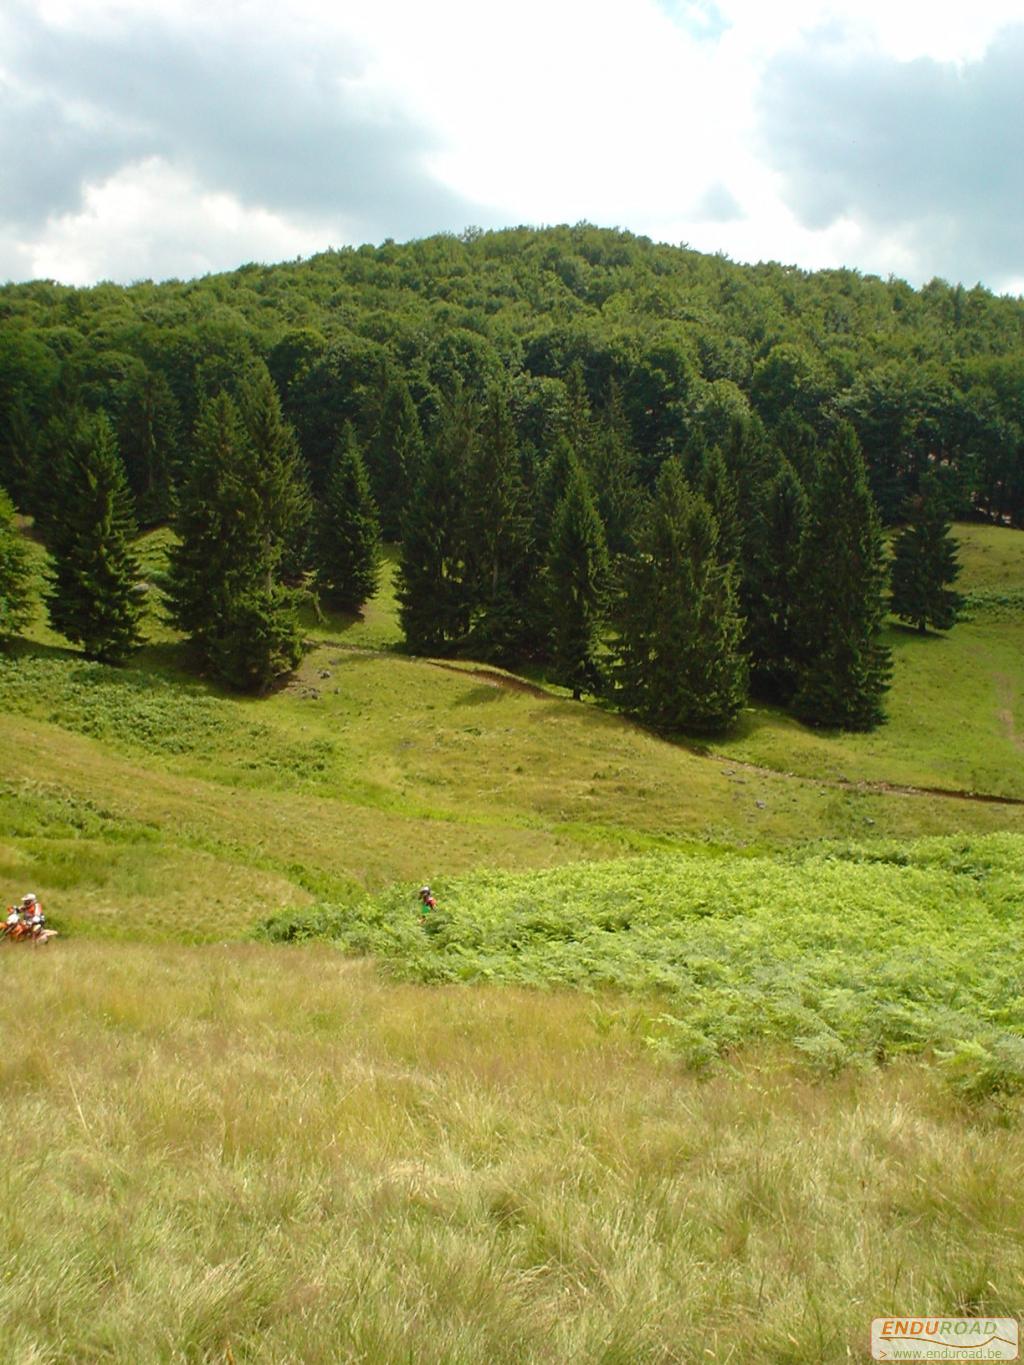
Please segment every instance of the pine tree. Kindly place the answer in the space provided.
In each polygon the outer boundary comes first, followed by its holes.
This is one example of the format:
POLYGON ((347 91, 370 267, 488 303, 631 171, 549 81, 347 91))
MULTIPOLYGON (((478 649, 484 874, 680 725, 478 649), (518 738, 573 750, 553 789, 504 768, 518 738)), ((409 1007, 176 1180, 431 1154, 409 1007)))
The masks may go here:
POLYGON ((196 425, 193 465, 181 490, 176 524, 179 540, 171 552, 168 580, 170 620, 190 636, 200 660, 230 686, 258 691, 297 662, 302 649, 289 595, 280 585, 278 575, 290 535, 300 526, 306 504, 289 428, 281 422, 275 395, 268 394, 258 380, 246 394, 248 431, 232 399, 224 392, 203 405, 196 425))
POLYGON ((381 555, 381 532, 365 468, 352 425, 347 423, 342 439, 335 452, 319 512, 315 545, 317 583, 329 597, 348 610, 356 610, 375 592, 379 578, 381 555))
POLYGON ((638 537, 638 550, 624 563, 618 612, 617 673, 624 705, 658 728, 716 733, 733 724, 746 699, 747 667, 741 648, 743 624, 738 607, 735 568, 720 558, 717 523, 706 500, 689 488, 678 460, 668 460, 662 468, 653 505, 638 537))
POLYGON ((217 677, 236 690, 254 693, 264 693, 278 677, 293 670, 302 656, 301 634, 293 609, 292 593, 278 585, 269 588, 262 584, 232 598, 218 634, 211 647, 210 662, 217 677))
POLYGON ((253 374, 242 389, 239 409, 248 438, 239 449, 244 462, 240 471, 246 497, 245 515, 259 536, 264 590, 270 595, 273 584, 283 575, 297 577, 308 565, 308 547, 312 530, 312 502, 306 473, 293 428, 283 417, 279 395, 265 364, 253 374))
POLYGON ((808 518, 808 501, 801 482, 789 461, 781 459, 777 473, 765 489, 753 517, 753 533, 749 538, 750 566, 740 592, 747 621, 746 645, 750 653, 753 685, 760 694, 772 700, 789 701, 796 683, 799 653, 798 609, 803 561, 803 544, 808 518))
POLYGON ((474 403, 459 386, 444 402, 436 438, 424 454, 416 489, 405 511, 398 581, 399 618, 409 649, 419 653, 449 654, 465 637, 469 623, 469 601, 466 583, 466 480, 473 462, 476 437, 476 412, 474 403))
POLYGON ((955 623, 962 597, 947 586, 955 581, 960 570, 942 491, 936 479, 925 476, 921 481, 919 493, 908 501, 907 523, 895 537, 891 570, 891 611, 901 619, 910 622, 923 635, 929 624, 938 630, 950 630, 955 623))
POLYGON ((230 397, 223 393, 201 406, 193 439, 194 452, 191 466, 181 489, 175 524, 179 542, 170 551, 167 592, 170 620, 191 639, 200 659, 207 664, 227 614, 232 596, 253 588, 259 576, 259 546, 243 520, 240 484, 241 448, 246 439, 236 406, 230 397))
POLYGON ((5 491, 0 488, 0 648, 6 647, 31 619, 32 611, 31 570, 25 545, 14 526, 14 507, 5 491))
POLYGON ((577 359, 571 366, 565 380, 566 412, 566 434, 574 452, 582 467, 589 472, 592 460, 592 445, 594 433, 589 396, 582 364, 577 359))
POLYGON ((626 552, 632 544, 632 534, 642 515, 644 498, 634 474, 638 458, 632 447, 628 421, 623 408, 620 388, 614 380, 610 384, 607 405, 594 423, 592 443, 592 480, 596 494, 598 510, 606 530, 609 553, 616 556, 626 552))
POLYGON ((557 439, 540 468, 535 495, 532 500, 533 523, 532 537, 535 544, 547 547, 550 542, 556 508, 564 496, 569 482, 570 474, 576 459, 571 443, 564 435, 557 439))
POLYGON ((59 498, 63 516, 49 525, 49 546, 53 562, 53 583, 46 600, 53 628, 82 647, 86 657, 114 664, 122 663, 141 642, 140 626, 142 607, 137 585, 138 569, 129 545, 136 532, 131 495, 111 424, 103 413, 88 419, 88 438, 74 443, 61 464, 59 498))
POLYGON ((604 531, 584 470, 578 461, 572 460, 566 490, 554 513, 547 565, 547 587, 554 670, 559 681, 572 689, 574 699, 579 699, 583 690, 599 691, 600 675, 597 658, 608 580, 608 556, 604 531))
POLYGON ((28 405, 20 395, 11 401, 0 423, 0 480, 10 496, 24 512, 34 512, 35 472, 37 461, 38 433, 28 405))
POLYGON ((406 383, 400 378, 391 375, 386 386, 380 413, 369 443, 366 462, 372 493, 379 512, 382 534, 385 540, 393 541, 399 538, 406 504, 419 477, 424 451, 423 436, 417 410, 406 383))
POLYGON ((842 423, 823 453, 810 497, 809 519, 801 567, 798 629, 800 654, 797 688, 792 705, 795 715, 810 725, 858 730, 871 728, 885 718, 882 703, 890 678, 890 654, 878 640, 885 612, 884 592, 887 576, 881 527, 856 434, 848 423, 842 423))
POLYGON ((741 528, 739 516, 737 487, 721 449, 715 445, 705 452, 703 456, 698 487, 701 494, 710 507, 718 526, 718 556, 724 562, 739 566, 741 546, 741 528))
POLYGON ((520 458, 506 393, 496 384, 488 392, 469 478, 467 517, 467 586, 471 600, 472 619, 470 637, 475 654, 510 661, 518 656, 530 630, 528 604, 532 564, 529 515, 520 470, 520 458))
POLYGON ((147 372, 129 385, 118 423, 119 444, 134 497, 140 525, 151 526, 169 519, 174 509, 174 474, 181 442, 180 416, 177 403, 164 376, 160 372, 147 372))

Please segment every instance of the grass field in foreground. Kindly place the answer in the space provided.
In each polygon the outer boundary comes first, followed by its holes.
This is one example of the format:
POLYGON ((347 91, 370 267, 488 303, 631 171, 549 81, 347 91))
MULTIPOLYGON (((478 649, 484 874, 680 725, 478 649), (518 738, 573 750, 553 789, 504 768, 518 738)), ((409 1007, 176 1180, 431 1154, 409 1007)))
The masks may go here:
POLYGON ((642 1047, 645 1022, 635 1001, 479 987, 440 989, 385 983, 331 949, 182 948, 63 943, 60 952, 13 951, 3 959, 1 1091, 7 1147, 0 1210, 0 1354, 13 1365, 59 1362, 396 1362, 731 1362, 750 1365, 866 1360, 870 1318, 893 1313, 1024 1314, 1024 1139, 1016 1099, 960 1107, 924 1067, 907 1062, 818 1082, 773 1051, 750 1052, 704 1081, 642 1047))

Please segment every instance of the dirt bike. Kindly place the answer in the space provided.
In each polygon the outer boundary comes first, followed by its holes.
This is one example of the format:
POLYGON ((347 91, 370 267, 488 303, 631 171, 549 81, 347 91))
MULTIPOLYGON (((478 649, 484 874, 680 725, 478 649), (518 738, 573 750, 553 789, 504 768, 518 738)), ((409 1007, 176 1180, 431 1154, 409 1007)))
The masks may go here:
POLYGON ((47 928, 43 925, 35 926, 19 921, 12 925, 5 922, 0 929, 0 938, 10 942, 19 942, 40 945, 46 944, 49 940, 57 935, 58 931, 47 928))

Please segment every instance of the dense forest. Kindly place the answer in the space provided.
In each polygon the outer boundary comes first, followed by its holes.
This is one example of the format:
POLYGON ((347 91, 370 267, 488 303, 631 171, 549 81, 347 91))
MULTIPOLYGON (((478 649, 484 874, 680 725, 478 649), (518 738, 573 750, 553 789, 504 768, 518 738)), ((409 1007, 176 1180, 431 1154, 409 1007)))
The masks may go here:
POLYGON ((749 266, 586 224, 540 230, 524 228, 329 251, 313 258, 183 282, 75 289, 43 281, 0 288, 0 484, 43 534, 56 566, 50 616, 97 658, 122 659, 138 640, 130 545, 134 528, 173 520, 179 537, 165 587, 171 613, 207 668, 233 685, 257 690, 297 659, 300 643, 288 609, 299 582, 352 609, 373 590, 381 539, 402 541, 398 591, 408 646, 427 653, 469 652, 509 663, 541 657, 573 692, 604 689, 654 724, 711 731, 731 722, 751 687, 813 723, 862 727, 881 719, 887 667, 877 630, 888 607, 919 628, 948 628, 955 616, 954 567, 943 536, 948 517, 980 517, 1024 527, 1024 302, 935 281, 920 289, 847 270, 808 272, 775 264, 749 266), (882 527, 901 525, 891 597, 882 527))

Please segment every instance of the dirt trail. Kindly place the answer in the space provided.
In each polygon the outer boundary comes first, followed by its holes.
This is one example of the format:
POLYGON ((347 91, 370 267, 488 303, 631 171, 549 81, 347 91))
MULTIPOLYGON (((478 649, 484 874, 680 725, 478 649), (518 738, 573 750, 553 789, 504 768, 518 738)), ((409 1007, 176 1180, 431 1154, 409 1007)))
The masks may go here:
MULTIPOLYGON (((1024 798, 959 789, 903 784, 879 780, 828 779, 759 765, 710 751, 691 750, 693 755, 724 765, 723 771, 738 769, 767 777, 793 779, 833 789, 877 794, 935 798, 1024 807, 1024 798)), ((483 667, 464 667, 434 659, 401 655, 338 641, 318 641, 317 644, 363 654, 380 655, 422 663, 480 681, 485 685, 520 693, 551 701, 562 699, 545 688, 518 677, 483 667)), ((1009 706, 998 713, 1007 730, 1008 737, 1015 746, 1024 749, 1024 738, 1015 734, 1012 710, 1009 706)), ((1001 700, 1012 701, 1012 683, 1006 675, 1000 675, 1001 700)), ((622 723, 646 729, 625 716, 622 723)))

